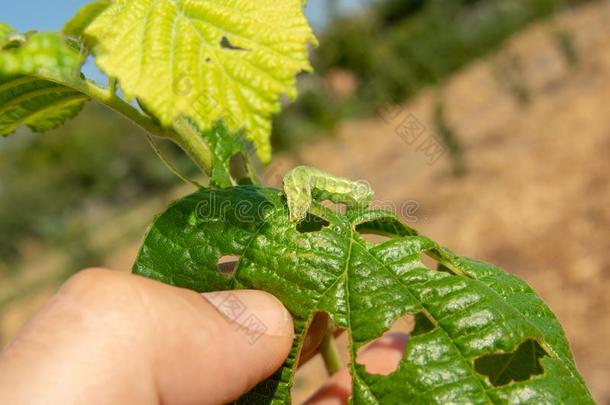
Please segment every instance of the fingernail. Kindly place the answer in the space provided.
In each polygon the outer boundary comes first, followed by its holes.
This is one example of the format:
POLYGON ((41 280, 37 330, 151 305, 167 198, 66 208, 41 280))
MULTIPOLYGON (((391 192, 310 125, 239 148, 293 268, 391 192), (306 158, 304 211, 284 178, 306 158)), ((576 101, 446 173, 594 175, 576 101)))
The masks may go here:
POLYGON ((246 329, 262 334, 270 336, 288 336, 293 334, 293 322, 290 314, 279 300, 267 293, 261 291, 251 290, 236 290, 232 291, 227 291, 204 293, 201 295, 219 310, 218 311, 226 317, 229 322, 237 324, 246 329))

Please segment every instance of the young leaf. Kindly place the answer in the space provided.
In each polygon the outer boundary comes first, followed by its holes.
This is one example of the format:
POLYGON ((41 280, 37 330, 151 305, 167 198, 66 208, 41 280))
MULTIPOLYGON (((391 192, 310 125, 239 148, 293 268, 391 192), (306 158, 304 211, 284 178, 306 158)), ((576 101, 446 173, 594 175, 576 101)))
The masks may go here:
POLYGON ((12 134, 20 125, 25 125, 35 132, 42 132, 59 126, 79 113, 87 99, 83 94, 66 87, 44 80, 39 80, 33 77, 25 76, 14 76, 4 77, 0 76, 0 136, 6 136, 12 134))
POLYGON ((0 25, 0 95, 0 135, 5 136, 10 134, 22 125, 28 125, 33 131, 40 132, 57 127, 80 112, 87 97, 79 92, 46 79, 47 78, 56 78, 68 81, 78 77, 82 60, 78 50, 57 33, 35 33, 27 35, 14 35, 11 28, 5 25, 0 25))
POLYGON ((493 266, 456 256, 400 222, 388 211, 350 210, 341 215, 316 203, 309 212, 326 221, 324 226, 305 231, 303 227, 291 222, 285 200, 278 190, 249 186, 217 190, 201 190, 176 203, 157 219, 149 231, 134 268, 133 272, 171 284, 199 291, 251 288, 265 290, 277 296, 287 307, 295 319, 296 339, 289 358, 282 369, 238 402, 243 403, 290 403, 290 389, 301 346, 308 326, 316 312, 326 311, 337 325, 348 330, 351 360, 349 369, 353 382, 352 403, 357 404, 447 403, 594 403, 577 371, 562 329, 549 309, 525 283, 493 266), (370 374, 357 361, 357 350, 384 333, 403 314, 415 314, 422 323, 412 335, 398 369, 388 376, 370 374), (218 259, 226 255, 239 256, 234 275, 223 275, 217 268, 218 259), (367 231, 393 236, 389 241, 377 244, 367 243, 360 233, 367 231), (420 259, 425 253, 440 262, 439 270, 428 269, 420 259))
POLYGON ((63 34, 77 38, 80 38, 83 34, 86 28, 111 4, 109 0, 100 0, 86 5, 80 9, 74 17, 67 23, 65 25, 62 30, 63 34))
POLYGON ((221 121, 217 122, 213 127, 207 130, 200 130, 197 125, 187 120, 185 125, 189 125, 189 129, 195 131, 197 135, 203 138, 209 147, 213 162, 212 169, 210 176, 210 186, 219 188, 230 187, 237 184, 231 176, 231 160, 234 155, 241 153, 246 155, 247 151, 246 144, 241 141, 240 138, 231 134, 225 124, 221 121))
POLYGON ((99 67, 109 76, 116 77, 128 98, 136 97, 143 102, 164 126, 170 126, 177 117, 188 117, 206 131, 222 118, 232 134, 243 128, 246 137, 256 145, 258 154, 263 162, 269 162, 271 150, 270 146, 271 116, 280 110, 280 95, 285 93, 292 97, 296 95, 295 74, 312 69, 308 61, 308 43, 316 41, 303 13, 301 0, 229 0, 221 2, 176 0, 116 0, 97 17, 84 31, 99 67))
POLYGON ((3 46, 0 50, 0 75, 5 76, 15 75, 50 76, 69 79, 78 77, 82 62, 82 58, 76 45, 67 41, 64 37, 56 33, 34 33, 16 36, 14 40, 3 46))
POLYGON ((13 27, 5 23, 0 23, 0 47, 4 47, 4 43, 7 39, 14 31, 13 27))

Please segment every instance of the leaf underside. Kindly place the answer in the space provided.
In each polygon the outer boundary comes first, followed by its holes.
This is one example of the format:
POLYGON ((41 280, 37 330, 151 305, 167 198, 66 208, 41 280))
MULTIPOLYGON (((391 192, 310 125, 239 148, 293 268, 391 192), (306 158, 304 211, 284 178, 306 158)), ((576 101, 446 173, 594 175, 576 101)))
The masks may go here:
POLYGON ((259 158, 266 163, 270 158, 271 116, 280 110, 280 94, 296 95, 295 74, 312 69, 308 61, 308 44, 316 41, 303 13, 301 0, 259 0, 255 1, 227 0, 220 2, 180 0, 114 0, 85 30, 85 36, 96 57, 96 63, 107 74, 118 79, 127 97, 140 99, 165 126, 169 126, 179 117, 191 118, 199 128, 209 129, 222 119, 233 134, 240 130, 256 145, 259 158))
POLYGON ((44 78, 76 78, 80 69, 81 57, 77 49, 58 34, 48 33, 39 33, 11 38, 13 31, 8 25, 0 24, 0 136, 8 136, 23 124, 36 132, 43 132, 58 126, 79 113, 88 98, 81 93, 44 78))
POLYGON ((237 403, 290 404, 290 389, 301 346, 313 314, 326 311, 337 325, 349 332, 351 362, 349 368, 353 382, 351 401, 356 404, 453 403, 593 403, 589 393, 576 369, 566 338, 556 318, 545 304, 524 282, 494 266, 457 256, 403 224, 389 212, 375 210, 338 213, 316 204, 310 212, 325 221, 323 226, 303 230, 290 221, 285 201, 278 190, 249 186, 217 190, 201 190, 175 203, 155 221, 148 234, 134 268, 135 273, 198 292, 250 288, 268 291, 278 297, 293 314, 297 337, 288 360, 280 370, 241 399, 237 403), (397 370, 388 376, 371 375, 355 360, 358 349, 382 335, 397 319, 406 314, 415 314, 429 325, 413 333, 397 370), (228 255, 241 257, 233 275, 222 274, 217 267, 218 258, 228 255), (377 244, 366 243, 361 232, 391 235, 391 240, 377 244), (427 268, 420 259, 425 254, 439 261, 439 270, 427 268))

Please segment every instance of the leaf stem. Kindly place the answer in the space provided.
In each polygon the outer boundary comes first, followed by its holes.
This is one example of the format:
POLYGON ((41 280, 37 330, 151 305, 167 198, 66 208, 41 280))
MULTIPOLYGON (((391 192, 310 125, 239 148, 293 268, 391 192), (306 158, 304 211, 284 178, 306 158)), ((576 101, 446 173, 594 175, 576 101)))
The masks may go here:
POLYGON ((208 144, 189 122, 185 118, 175 119, 173 126, 175 130, 170 132, 167 136, 184 149, 195 162, 208 176, 212 175, 213 164, 212 155, 208 144))
POLYGON ((90 81, 78 78, 70 80, 52 75, 41 75, 43 79, 49 80, 74 89, 118 112, 150 134, 159 137, 170 139, 180 146, 200 168, 206 175, 210 176, 212 172, 212 155, 208 145, 195 129, 190 126, 184 119, 178 120, 174 123, 174 128, 165 128, 130 104, 119 97, 115 94, 116 85, 112 85, 112 80, 108 89, 103 88, 90 81))
POLYGON ((330 377, 331 376, 338 372, 343 366, 340 354, 338 352, 333 336, 333 332, 331 328, 329 328, 322 341, 319 349, 327 371, 330 377))
POLYGON ((192 180, 188 178, 179 171, 176 166, 172 163, 165 157, 157 144, 151 135, 147 134, 146 137, 148 142, 156 156, 157 156, 170 171, 184 182, 192 185, 199 189, 204 187, 196 181, 192 180))
POLYGON ((114 95, 116 95, 117 85, 117 79, 112 77, 108 79, 108 88, 110 92, 114 95))

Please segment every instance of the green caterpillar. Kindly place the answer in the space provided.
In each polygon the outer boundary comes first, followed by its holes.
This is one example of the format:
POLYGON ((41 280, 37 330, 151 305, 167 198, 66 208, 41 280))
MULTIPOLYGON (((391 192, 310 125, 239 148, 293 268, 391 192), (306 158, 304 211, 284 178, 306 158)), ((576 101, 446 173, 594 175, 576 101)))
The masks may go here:
POLYGON ((345 204, 348 209, 357 208, 367 208, 373 200, 374 193, 370 186, 364 182, 358 181, 353 181, 335 176, 307 166, 298 166, 285 175, 283 182, 283 188, 288 204, 291 222, 300 222, 305 218, 313 200, 320 202, 328 199, 334 203, 345 204))

